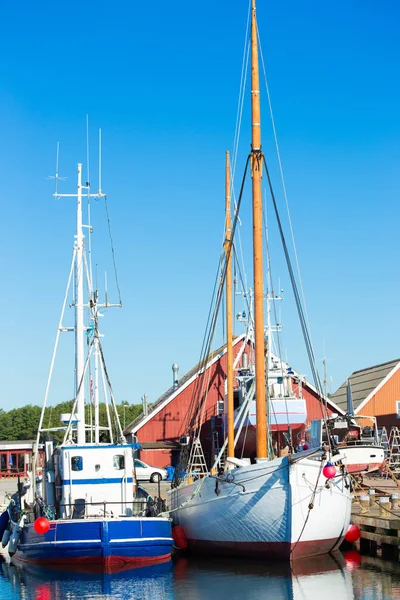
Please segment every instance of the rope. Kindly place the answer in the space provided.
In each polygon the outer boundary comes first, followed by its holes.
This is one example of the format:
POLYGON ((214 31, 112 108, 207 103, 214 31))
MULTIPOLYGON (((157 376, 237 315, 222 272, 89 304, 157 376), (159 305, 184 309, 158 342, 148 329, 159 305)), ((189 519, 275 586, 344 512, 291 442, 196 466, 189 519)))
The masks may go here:
POLYGON ((320 468, 319 471, 317 479, 308 507, 308 511, 300 533, 298 538, 292 549, 290 550, 290 554, 292 554, 300 541, 301 538, 307 524, 311 511, 314 507, 314 502, 317 491, 319 480, 322 472, 323 466, 323 461, 321 460, 320 468))
MULTIPOLYGON (((249 0, 247 19, 245 34, 243 54, 239 91, 237 112, 234 137, 233 146, 231 170, 231 188, 230 192, 233 199, 235 214, 238 214, 238 206, 235 193, 234 185, 240 137, 244 102, 249 59, 250 53, 250 43, 249 38, 251 7, 251 0, 249 0)), ((238 240, 243 268, 245 273, 245 266, 241 234, 240 236, 240 228, 238 231, 238 240)), ((246 283, 246 290, 247 288, 247 281, 246 283)))
POLYGON ((112 235, 111 230, 111 226, 109 214, 108 210, 108 206, 107 195, 104 196, 105 202, 105 207, 108 224, 108 228, 111 247, 112 256, 116 285, 118 293, 119 299, 119 304, 122 305, 121 295, 116 264, 114 247, 112 235))
POLYGON ((100 352, 100 355, 106 380, 109 387, 110 394, 110 398, 114 412, 114 420, 116 427, 117 431, 119 432, 120 440, 124 442, 125 440, 118 413, 115 401, 111 383, 106 366, 102 346, 99 338, 97 338, 98 344, 98 348, 100 352))
MULTIPOLYGON (((270 289, 268 292, 270 295, 274 288, 273 283, 271 261, 269 243, 268 232, 265 214, 267 210, 265 210, 263 215, 265 232, 266 232, 266 250, 268 269, 270 289)), ((285 409, 286 411, 288 428, 290 432, 290 446, 293 447, 293 443, 289 421, 287 398, 286 392, 288 392, 287 378, 283 377, 285 409)), ((281 371, 283 376, 282 365, 282 354, 281 341, 279 331, 276 331, 277 336, 278 352, 278 356, 280 357, 281 365, 281 371)), ((268 368, 269 357, 272 351, 272 339, 268 339, 268 343, 267 368, 268 368)), ((276 311, 276 303, 272 302, 273 309, 274 313, 275 324, 279 323, 278 322, 276 311)), ((274 414, 276 423, 277 425, 277 418, 271 402, 271 404, 274 414)))
POLYGON ((249 40, 249 33, 251 9, 251 0, 249 2, 245 35, 241 73, 239 91, 238 103, 235 128, 233 148, 232 173, 232 183, 236 170, 236 166, 241 127, 246 84, 248 68, 249 52, 250 45, 249 40))
MULTIPOLYGON (((198 373, 204 372, 210 353, 216 327, 226 277, 227 263, 233 248, 233 241, 238 221, 238 211, 235 215, 232 226, 232 231, 231 238, 226 255, 224 250, 221 255, 219 261, 217 274, 215 280, 213 292, 213 299, 215 297, 214 309, 212 309, 213 301, 211 303, 207 321, 206 331, 203 340, 201 355, 198 368, 198 373)), ((199 414, 203 414, 206 399, 204 381, 204 376, 197 379, 194 387, 186 421, 189 432, 191 436, 194 432, 199 414)), ((181 468, 175 470, 176 482, 179 477, 178 472, 187 468, 189 450, 187 446, 182 452, 180 463, 181 468)), ((239 195, 238 210, 241 204, 246 177, 250 160, 250 156, 248 156, 245 167, 239 195)))
MULTIPOLYGON (((280 217, 272 184, 267 163, 263 154, 263 158, 270 192, 277 221, 279 231, 293 291, 305 343, 310 365, 312 372, 315 386, 322 402, 319 403, 324 422, 327 429, 327 410, 326 401, 322 392, 322 386, 316 364, 314 352, 307 324, 298 290, 296 281, 286 242, 280 217), (322 408, 323 404, 326 407, 324 412, 322 408)), ((328 437, 328 443, 331 450, 331 441, 328 437)))
POLYGON ((304 308, 305 316, 308 325, 309 327, 309 322, 306 308, 305 295, 301 277, 300 268, 294 234, 290 212, 287 191, 284 175, 280 152, 272 106, 271 98, 268 83, 261 42, 257 27, 257 33, 261 59, 268 102, 272 127, 276 150, 279 168, 282 184, 283 192, 285 200, 291 236, 294 252, 297 270, 304 308))

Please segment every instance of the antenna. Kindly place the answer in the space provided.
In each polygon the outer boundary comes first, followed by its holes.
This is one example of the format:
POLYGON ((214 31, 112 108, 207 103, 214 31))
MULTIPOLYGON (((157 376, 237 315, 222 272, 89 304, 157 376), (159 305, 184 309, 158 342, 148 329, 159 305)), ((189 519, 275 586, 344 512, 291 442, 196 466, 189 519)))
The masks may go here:
POLYGON ((87 196, 87 202, 88 234, 88 247, 89 269, 90 280, 91 292, 93 292, 93 280, 92 257, 92 243, 91 239, 92 235, 91 216, 91 211, 90 178, 90 160, 89 137, 89 117, 86 113, 86 144, 87 166, 87 176, 86 180, 87 196))
POLYGON ((327 385, 329 382, 331 387, 332 383, 332 377, 327 378, 327 363, 329 359, 326 358, 325 340, 323 340, 324 350, 324 357, 322 361, 323 365, 324 374, 323 383, 324 396, 326 397, 327 395, 327 385))
POLYGON ((55 191, 54 195, 58 197, 58 181, 61 180, 63 181, 67 179, 67 177, 60 177, 59 174, 58 170, 59 166, 59 142, 57 142, 56 149, 56 161, 55 172, 55 176, 49 176, 45 179, 51 180, 49 179, 54 179, 55 181, 55 191))
POLYGON ((98 183, 99 187, 98 194, 99 196, 102 195, 101 184, 101 176, 102 162, 101 164, 102 158, 102 141, 101 128, 99 128, 99 179, 98 183))
POLYGON ((86 118, 86 143, 87 149, 86 147, 87 153, 86 151, 87 157, 87 177, 86 186, 90 188, 90 165, 89 144, 89 118, 87 113, 86 118))

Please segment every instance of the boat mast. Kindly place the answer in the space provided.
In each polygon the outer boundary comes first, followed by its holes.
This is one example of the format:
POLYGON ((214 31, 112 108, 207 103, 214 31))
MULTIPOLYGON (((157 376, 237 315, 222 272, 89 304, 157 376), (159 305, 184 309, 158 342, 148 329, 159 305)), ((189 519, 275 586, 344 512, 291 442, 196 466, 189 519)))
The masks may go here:
POLYGON ((232 334, 232 242, 230 194, 230 164, 229 151, 226 151, 226 158, 225 187, 226 213, 225 238, 226 274, 226 320, 227 342, 227 407, 228 421, 227 425, 228 445, 228 457, 234 457, 234 415, 233 372, 233 357, 232 334))
POLYGON ((252 0, 251 47, 251 93, 252 127, 251 164, 252 182, 253 220, 253 265, 254 287, 255 354, 256 387, 257 449, 257 458, 263 459, 267 457, 267 435, 265 361, 264 321, 264 304, 262 244, 263 240, 262 229, 262 166, 263 156, 261 150, 260 96, 259 79, 257 27, 256 16, 256 1, 252 0))
POLYGON ((82 223, 82 164, 78 163, 78 170, 77 201, 77 231, 75 241, 76 256, 75 263, 75 334, 76 356, 76 378, 77 400, 77 415, 78 419, 77 428, 77 442, 79 446, 85 444, 85 405, 83 377, 85 358, 84 335, 83 278, 83 249, 84 239, 82 223))

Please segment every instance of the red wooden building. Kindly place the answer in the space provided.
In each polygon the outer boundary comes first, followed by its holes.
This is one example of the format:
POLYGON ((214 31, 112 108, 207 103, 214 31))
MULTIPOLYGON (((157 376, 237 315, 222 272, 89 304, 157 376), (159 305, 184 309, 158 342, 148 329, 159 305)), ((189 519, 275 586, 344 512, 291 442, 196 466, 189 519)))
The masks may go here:
MULTIPOLYGON (((387 431, 392 427, 400 427, 400 359, 396 359, 391 361, 353 372, 349 378, 351 385, 354 410, 356 415, 372 416, 376 417, 379 428, 386 427, 387 431)), ((333 400, 341 409, 346 410, 347 395, 346 397, 347 383, 347 379, 333 395, 333 400)))
MULTIPOLYGON (((0 441, 0 479, 9 478, 20 476, 23 477, 28 475, 28 472, 32 470, 32 462, 34 441, 30 440, 17 440, 13 441, 0 441)), ((43 451, 39 450, 39 468, 43 466, 43 451)))
MULTIPOLYGON (((201 437, 206 460, 211 449, 211 440, 212 432, 221 428, 222 424, 221 409, 225 395, 226 369, 226 345, 210 355, 203 371, 199 374, 198 364, 156 401, 149 409, 147 414, 142 414, 126 427, 125 434, 128 439, 139 442, 141 446, 140 457, 144 462, 154 466, 163 467, 176 464, 180 447, 180 438, 188 433, 188 414, 193 415, 195 399, 199 396, 199 389, 206 398, 204 408, 197 418, 202 421, 202 433, 201 437)), ((306 401, 307 411, 307 424, 313 419, 318 419, 322 417, 322 407, 316 389, 310 384, 303 380, 301 385, 303 397, 306 401)), ((243 345, 244 334, 234 339, 234 356, 236 357, 243 345)), ((293 370, 293 392, 298 391, 298 380, 302 378, 293 370)), ((342 413, 340 409, 327 399, 329 413, 335 412, 342 413)), ((300 430, 296 430, 292 432, 296 437, 300 430)))

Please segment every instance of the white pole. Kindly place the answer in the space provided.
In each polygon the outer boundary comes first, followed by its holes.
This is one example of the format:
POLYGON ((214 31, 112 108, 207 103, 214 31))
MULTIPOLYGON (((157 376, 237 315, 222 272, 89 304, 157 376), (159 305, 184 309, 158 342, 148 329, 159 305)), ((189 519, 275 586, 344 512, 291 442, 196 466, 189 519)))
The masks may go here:
POLYGON ((99 179, 98 185, 99 189, 98 194, 101 195, 102 193, 101 184, 102 186, 101 176, 102 178, 102 136, 101 127, 99 130, 99 179))
POLYGON ((75 309, 76 370, 77 402, 77 414, 78 418, 77 433, 77 442, 79 446, 85 444, 85 407, 84 386, 81 381, 84 373, 84 351, 85 353, 84 344, 83 299, 83 246, 84 240, 82 224, 82 164, 78 163, 78 170, 77 201, 77 223, 76 246, 76 275, 75 288, 76 288, 75 309))
POLYGON ((99 444, 99 383, 98 374, 99 356, 98 341, 96 338, 95 343, 95 351, 94 355, 95 359, 94 376, 94 414, 95 436, 95 444, 99 444))

